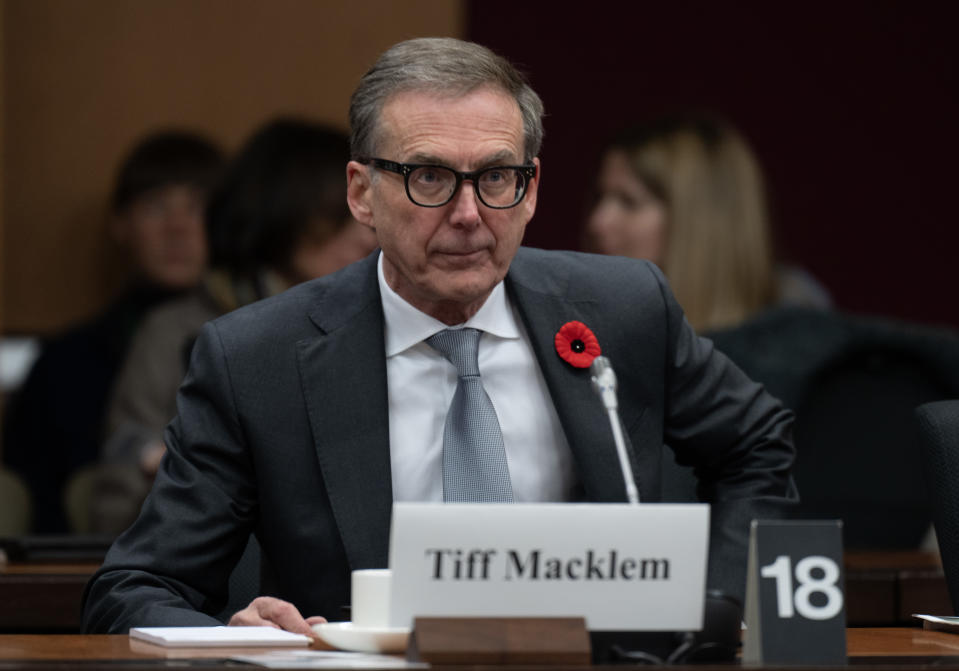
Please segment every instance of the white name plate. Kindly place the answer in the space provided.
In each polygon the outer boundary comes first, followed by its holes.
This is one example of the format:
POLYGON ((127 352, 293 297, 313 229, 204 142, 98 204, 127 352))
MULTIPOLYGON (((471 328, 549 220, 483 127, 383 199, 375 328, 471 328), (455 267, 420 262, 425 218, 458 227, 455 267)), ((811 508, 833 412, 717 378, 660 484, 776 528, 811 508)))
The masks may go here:
POLYGON ((408 628, 415 616, 502 617, 529 616, 584 617, 590 630, 691 631, 702 629, 709 526, 709 505, 698 504, 454 504, 394 503, 389 564, 393 571, 390 625, 408 628))

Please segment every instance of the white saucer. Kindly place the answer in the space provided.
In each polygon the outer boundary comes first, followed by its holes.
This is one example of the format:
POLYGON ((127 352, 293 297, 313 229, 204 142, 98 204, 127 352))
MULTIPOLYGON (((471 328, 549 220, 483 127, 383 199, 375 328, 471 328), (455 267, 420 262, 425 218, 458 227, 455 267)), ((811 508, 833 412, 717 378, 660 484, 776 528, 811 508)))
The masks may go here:
POLYGON ((410 630, 406 628, 379 628, 355 627, 352 622, 331 622, 312 625, 313 631, 327 643, 341 650, 374 653, 396 653, 405 651, 410 630))

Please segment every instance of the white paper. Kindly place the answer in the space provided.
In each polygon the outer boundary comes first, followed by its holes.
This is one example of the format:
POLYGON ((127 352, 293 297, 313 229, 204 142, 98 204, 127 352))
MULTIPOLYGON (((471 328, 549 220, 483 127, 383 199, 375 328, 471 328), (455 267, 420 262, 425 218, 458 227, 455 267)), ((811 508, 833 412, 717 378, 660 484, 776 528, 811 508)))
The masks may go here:
POLYGON ((132 628, 128 634, 133 638, 166 647, 232 647, 255 646, 307 646, 311 641, 311 637, 265 626, 241 627, 213 626, 211 627, 144 627, 132 628))
POLYGON ((231 656, 230 660, 271 668, 336 668, 340 669, 361 668, 392 669, 420 669, 427 668, 428 664, 407 662, 403 657, 383 655, 349 652, 299 650, 297 651, 277 651, 253 655, 231 656))
POLYGON ((959 626, 959 617, 953 616, 938 616, 926 614, 912 614, 912 617, 940 624, 943 624, 955 626, 959 626))

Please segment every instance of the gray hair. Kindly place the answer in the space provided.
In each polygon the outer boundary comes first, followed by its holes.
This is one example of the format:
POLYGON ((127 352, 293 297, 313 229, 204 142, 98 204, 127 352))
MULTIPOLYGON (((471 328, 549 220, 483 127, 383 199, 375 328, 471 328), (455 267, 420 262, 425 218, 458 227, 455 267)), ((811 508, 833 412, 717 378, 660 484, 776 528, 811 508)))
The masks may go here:
POLYGON ((524 129, 524 161, 529 162, 538 155, 543 139, 543 103, 530 86, 525 76, 504 58, 481 45, 451 38, 419 38, 398 43, 386 51, 363 77, 352 95, 349 114, 351 133, 351 152, 354 159, 374 157, 378 140, 380 114, 389 98, 401 92, 422 91, 454 96, 464 95, 484 85, 491 85, 511 95, 517 103, 522 116, 524 129))

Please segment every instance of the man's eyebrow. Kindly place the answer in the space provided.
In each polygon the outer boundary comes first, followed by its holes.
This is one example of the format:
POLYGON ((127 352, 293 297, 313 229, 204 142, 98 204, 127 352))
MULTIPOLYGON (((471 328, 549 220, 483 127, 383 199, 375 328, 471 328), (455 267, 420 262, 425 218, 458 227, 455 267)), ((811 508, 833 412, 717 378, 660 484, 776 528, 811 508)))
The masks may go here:
MULTIPOLYGON (((472 168, 475 170, 501 165, 512 164, 516 161, 515 156, 511 150, 505 149, 487 156, 472 168)), ((449 167, 453 167, 447 160, 432 154, 422 153, 415 153, 404 162, 408 163, 434 165, 449 167)))
POLYGON ((511 150, 503 150, 491 155, 477 165, 475 169, 480 169, 486 167, 490 167, 507 164, 512 164, 516 162, 515 156, 511 150))
POLYGON ((448 164, 443 160, 435 155, 423 153, 415 153, 406 159, 404 162, 409 163, 445 166, 448 164))

